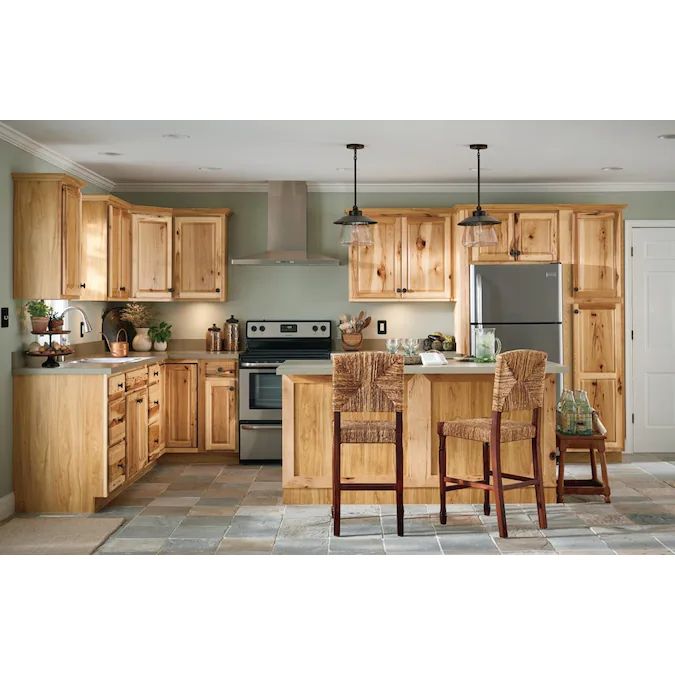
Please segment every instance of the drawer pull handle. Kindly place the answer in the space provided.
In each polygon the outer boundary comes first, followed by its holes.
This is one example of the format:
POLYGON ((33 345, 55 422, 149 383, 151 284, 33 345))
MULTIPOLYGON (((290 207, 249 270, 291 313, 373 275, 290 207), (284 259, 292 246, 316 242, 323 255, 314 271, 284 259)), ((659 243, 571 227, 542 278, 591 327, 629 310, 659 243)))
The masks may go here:
POLYGON ((225 371, 226 370, 222 367, 218 367, 216 371, 221 373, 225 371))
POLYGON ((117 467, 123 470, 125 469, 124 460, 120 460, 120 462, 118 462, 117 467))
POLYGON ((159 371, 153 371, 153 376, 159 376, 159 371))
POLYGON ((153 403, 153 405, 157 405, 157 406, 159 405, 159 401, 158 400, 154 400, 153 403))
POLYGON ((117 386, 118 389, 123 389, 124 387, 124 383, 118 383, 117 386))
POLYGON ((126 291, 126 287, 124 286, 122 286, 118 288, 120 289, 118 290, 122 291, 126 291))
POLYGON ((143 398, 140 398, 136 399, 137 404, 139 404, 143 402, 143 398))

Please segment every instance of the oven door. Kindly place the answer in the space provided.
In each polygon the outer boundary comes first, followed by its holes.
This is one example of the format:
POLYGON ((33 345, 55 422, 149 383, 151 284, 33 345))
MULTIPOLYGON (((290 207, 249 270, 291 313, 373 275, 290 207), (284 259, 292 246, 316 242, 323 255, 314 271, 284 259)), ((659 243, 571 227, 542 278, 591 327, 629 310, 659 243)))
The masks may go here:
POLYGON ((276 367, 280 364, 271 364, 264 367, 247 367, 242 364, 239 374, 240 385, 239 390, 239 421, 272 421, 281 422, 282 396, 282 377, 276 374, 276 367))

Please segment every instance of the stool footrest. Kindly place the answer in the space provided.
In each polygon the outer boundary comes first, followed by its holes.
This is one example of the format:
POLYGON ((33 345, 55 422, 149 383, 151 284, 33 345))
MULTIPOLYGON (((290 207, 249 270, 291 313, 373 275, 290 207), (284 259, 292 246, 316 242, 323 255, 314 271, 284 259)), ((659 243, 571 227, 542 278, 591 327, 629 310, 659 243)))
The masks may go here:
POLYGON ((445 476, 445 483, 451 483, 451 485, 446 485, 445 490, 449 491, 466 488, 491 489, 491 487, 487 481, 477 481, 445 476))
POLYGON ((564 479, 564 487, 597 487, 601 488, 605 486, 600 480, 594 479, 564 479))
POLYGON ((340 483, 340 490, 351 490, 355 491, 366 490, 385 490, 394 491, 398 488, 395 483, 340 483))

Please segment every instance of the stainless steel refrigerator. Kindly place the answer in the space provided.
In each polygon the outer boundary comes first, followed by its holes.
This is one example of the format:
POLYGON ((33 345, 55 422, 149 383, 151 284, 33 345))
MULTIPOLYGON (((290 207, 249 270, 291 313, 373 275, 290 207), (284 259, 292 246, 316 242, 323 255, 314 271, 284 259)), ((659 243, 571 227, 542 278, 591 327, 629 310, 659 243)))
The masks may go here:
POLYGON ((562 363, 562 268, 560 263, 523 264, 471 265, 470 290, 471 353, 475 354, 474 333, 473 326, 495 327, 497 337, 502 341, 502 351, 525 348, 546 351, 550 361, 562 363))

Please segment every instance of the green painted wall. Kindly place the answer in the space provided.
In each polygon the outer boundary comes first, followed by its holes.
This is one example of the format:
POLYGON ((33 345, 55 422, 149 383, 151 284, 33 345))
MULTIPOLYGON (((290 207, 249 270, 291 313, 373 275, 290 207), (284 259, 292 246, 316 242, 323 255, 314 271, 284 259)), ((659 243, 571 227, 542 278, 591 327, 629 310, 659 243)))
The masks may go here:
MULTIPOLYGON (((203 303, 157 303, 158 313, 175 323, 175 337, 202 337, 211 322, 222 322, 232 312, 241 319, 267 317, 302 317, 334 318, 342 312, 353 312, 364 307, 376 318, 388 319, 390 336, 424 335, 432 329, 453 331, 452 307, 450 303, 360 303, 350 304, 347 300, 347 265, 336 268, 275 268, 229 267, 230 301, 222 305, 203 303)), ((0 140, 0 306, 9 306, 12 312, 10 329, 0 329, 0 497, 11 492, 11 353, 23 346, 16 302, 11 299, 12 259, 12 172, 59 172, 59 169, 0 140)), ((266 195, 262 193, 123 193, 121 197, 135 203, 184 207, 230 207, 234 213, 229 227, 230 258, 257 252, 266 248, 266 195)), ((675 193, 514 193, 496 194, 487 192, 484 202, 510 202, 551 203, 556 202, 627 203, 626 217, 636 219, 675 219, 675 193)), ((337 228, 331 222, 352 204, 349 193, 309 193, 309 248, 311 252, 337 256, 346 262, 346 251, 337 244, 337 228)), ((364 207, 439 207, 474 201, 473 192, 459 194, 383 193, 362 193, 359 203, 364 207)), ((95 323, 104 303, 87 303, 85 308, 95 323)), ((99 188, 87 188, 86 192, 99 193, 99 188)))

